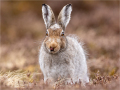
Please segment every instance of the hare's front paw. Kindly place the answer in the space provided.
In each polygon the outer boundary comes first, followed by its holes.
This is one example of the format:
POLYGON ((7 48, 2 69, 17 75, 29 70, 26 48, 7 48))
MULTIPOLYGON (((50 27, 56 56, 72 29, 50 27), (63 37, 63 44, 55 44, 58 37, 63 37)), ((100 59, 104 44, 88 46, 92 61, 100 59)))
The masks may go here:
POLYGON ((54 83, 54 79, 52 78, 45 78, 44 81, 45 84, 53 84, 54 83))

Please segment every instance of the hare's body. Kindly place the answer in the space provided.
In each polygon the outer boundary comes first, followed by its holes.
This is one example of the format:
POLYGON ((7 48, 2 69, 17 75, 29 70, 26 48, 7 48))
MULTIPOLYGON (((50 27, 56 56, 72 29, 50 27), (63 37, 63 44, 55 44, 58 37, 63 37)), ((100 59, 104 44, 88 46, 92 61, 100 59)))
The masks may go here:
POLYGON ((65 83, 73 83, 81 81, 83 85, 88 82, 89 82, 89 79, 87 73, 87 67, 85 53, 82 47, 82 46, 75 38, 71 37, 67 37, 64 35, 65 29, 70 20, 70 19, 72 8, 71 4, 66 4, 68 5, 64 6, 60 13, 58 17, 58 21, 56 23, 55 17, 52 11, 52 10, 49 5, 43 4, 42 8, 43 18, 47 29, 46 32, 46 37, 43 43, 42 44, 40 51, 39 61, 41 70, 43 72, 44 78, 45 83, 47 80, 50 81, 54 82, 58 80, 58 79, 62 79, 65 83))
POLYGON ((71 78, 73 82, 73 83, 81 81, 83 84, 89 82, 89 79, 87 75, 87 67, 85 54, 81 45, 75 38, 71 37, 67 37, 68 45, 66 49, 66 50, 63 51, 58 53, 59 54, 50 54, 45 50, 44 43, 42 45, 40 51, 40 57, 39 59, 40 67, 42 71, 44 76, 44 80, 46 81, 47 79, 51 79, 55 81, 57 81, 59 77, 66 79, 67 79, 66 82, 71 83, 71 78))

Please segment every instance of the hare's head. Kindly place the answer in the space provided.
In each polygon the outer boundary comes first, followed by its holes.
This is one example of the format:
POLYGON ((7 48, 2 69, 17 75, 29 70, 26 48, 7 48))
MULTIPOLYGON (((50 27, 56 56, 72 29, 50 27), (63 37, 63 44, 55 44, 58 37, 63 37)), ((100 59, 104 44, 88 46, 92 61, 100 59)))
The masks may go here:
POLYGON ((44 41, 45 48, 46 48, 48 52, 54 54, 60 51, 65 49, 67 46, 67 42, 66 38, 64 34, 65 29, 68 24, 69 23, 71 14, 72 8, 71 4, 66 4, 68 5, 64 6, 59 15, 58 18, 57 22, 56 22, 54 14, 52 10, 49 5, 43 4, 42 7, 42 13, 43 17, 46 27, 46 37, 44 41))

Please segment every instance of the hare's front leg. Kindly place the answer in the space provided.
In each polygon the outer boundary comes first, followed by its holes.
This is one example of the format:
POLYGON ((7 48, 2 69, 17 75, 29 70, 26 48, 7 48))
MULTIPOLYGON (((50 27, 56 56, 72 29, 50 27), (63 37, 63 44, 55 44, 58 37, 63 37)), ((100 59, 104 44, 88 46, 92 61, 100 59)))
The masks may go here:
POLYGON ((71 61, 73 60, 68 60, 72 62, 69 62, 68 69, 68 75, 66 79, 65 84, 73 84, 74 82, 74 78, 75 66, 73 62, 71 61))
POLYGON ((44 83, 47 84, 53 84, 55 82, 53 78, 48 77, 44 77, 44 83))

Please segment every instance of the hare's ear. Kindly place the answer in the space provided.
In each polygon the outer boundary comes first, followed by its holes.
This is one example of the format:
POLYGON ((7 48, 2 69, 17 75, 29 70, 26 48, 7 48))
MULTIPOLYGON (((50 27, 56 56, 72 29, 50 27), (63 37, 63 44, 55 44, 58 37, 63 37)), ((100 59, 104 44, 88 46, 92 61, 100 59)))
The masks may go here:
POLYGON ((72 5, 70 4, 66 4, 68 5, 64 6, 60 13, 58 17, 58 23, 63 29, 64 31, 69 22, 71 17, 72 7, 72 5))
POLYGON ((42 4, 42 13, 45 24, 47 29, 52 25, 56 23, 54 14, 52 10, 49 5, 46 4, 42 4))

